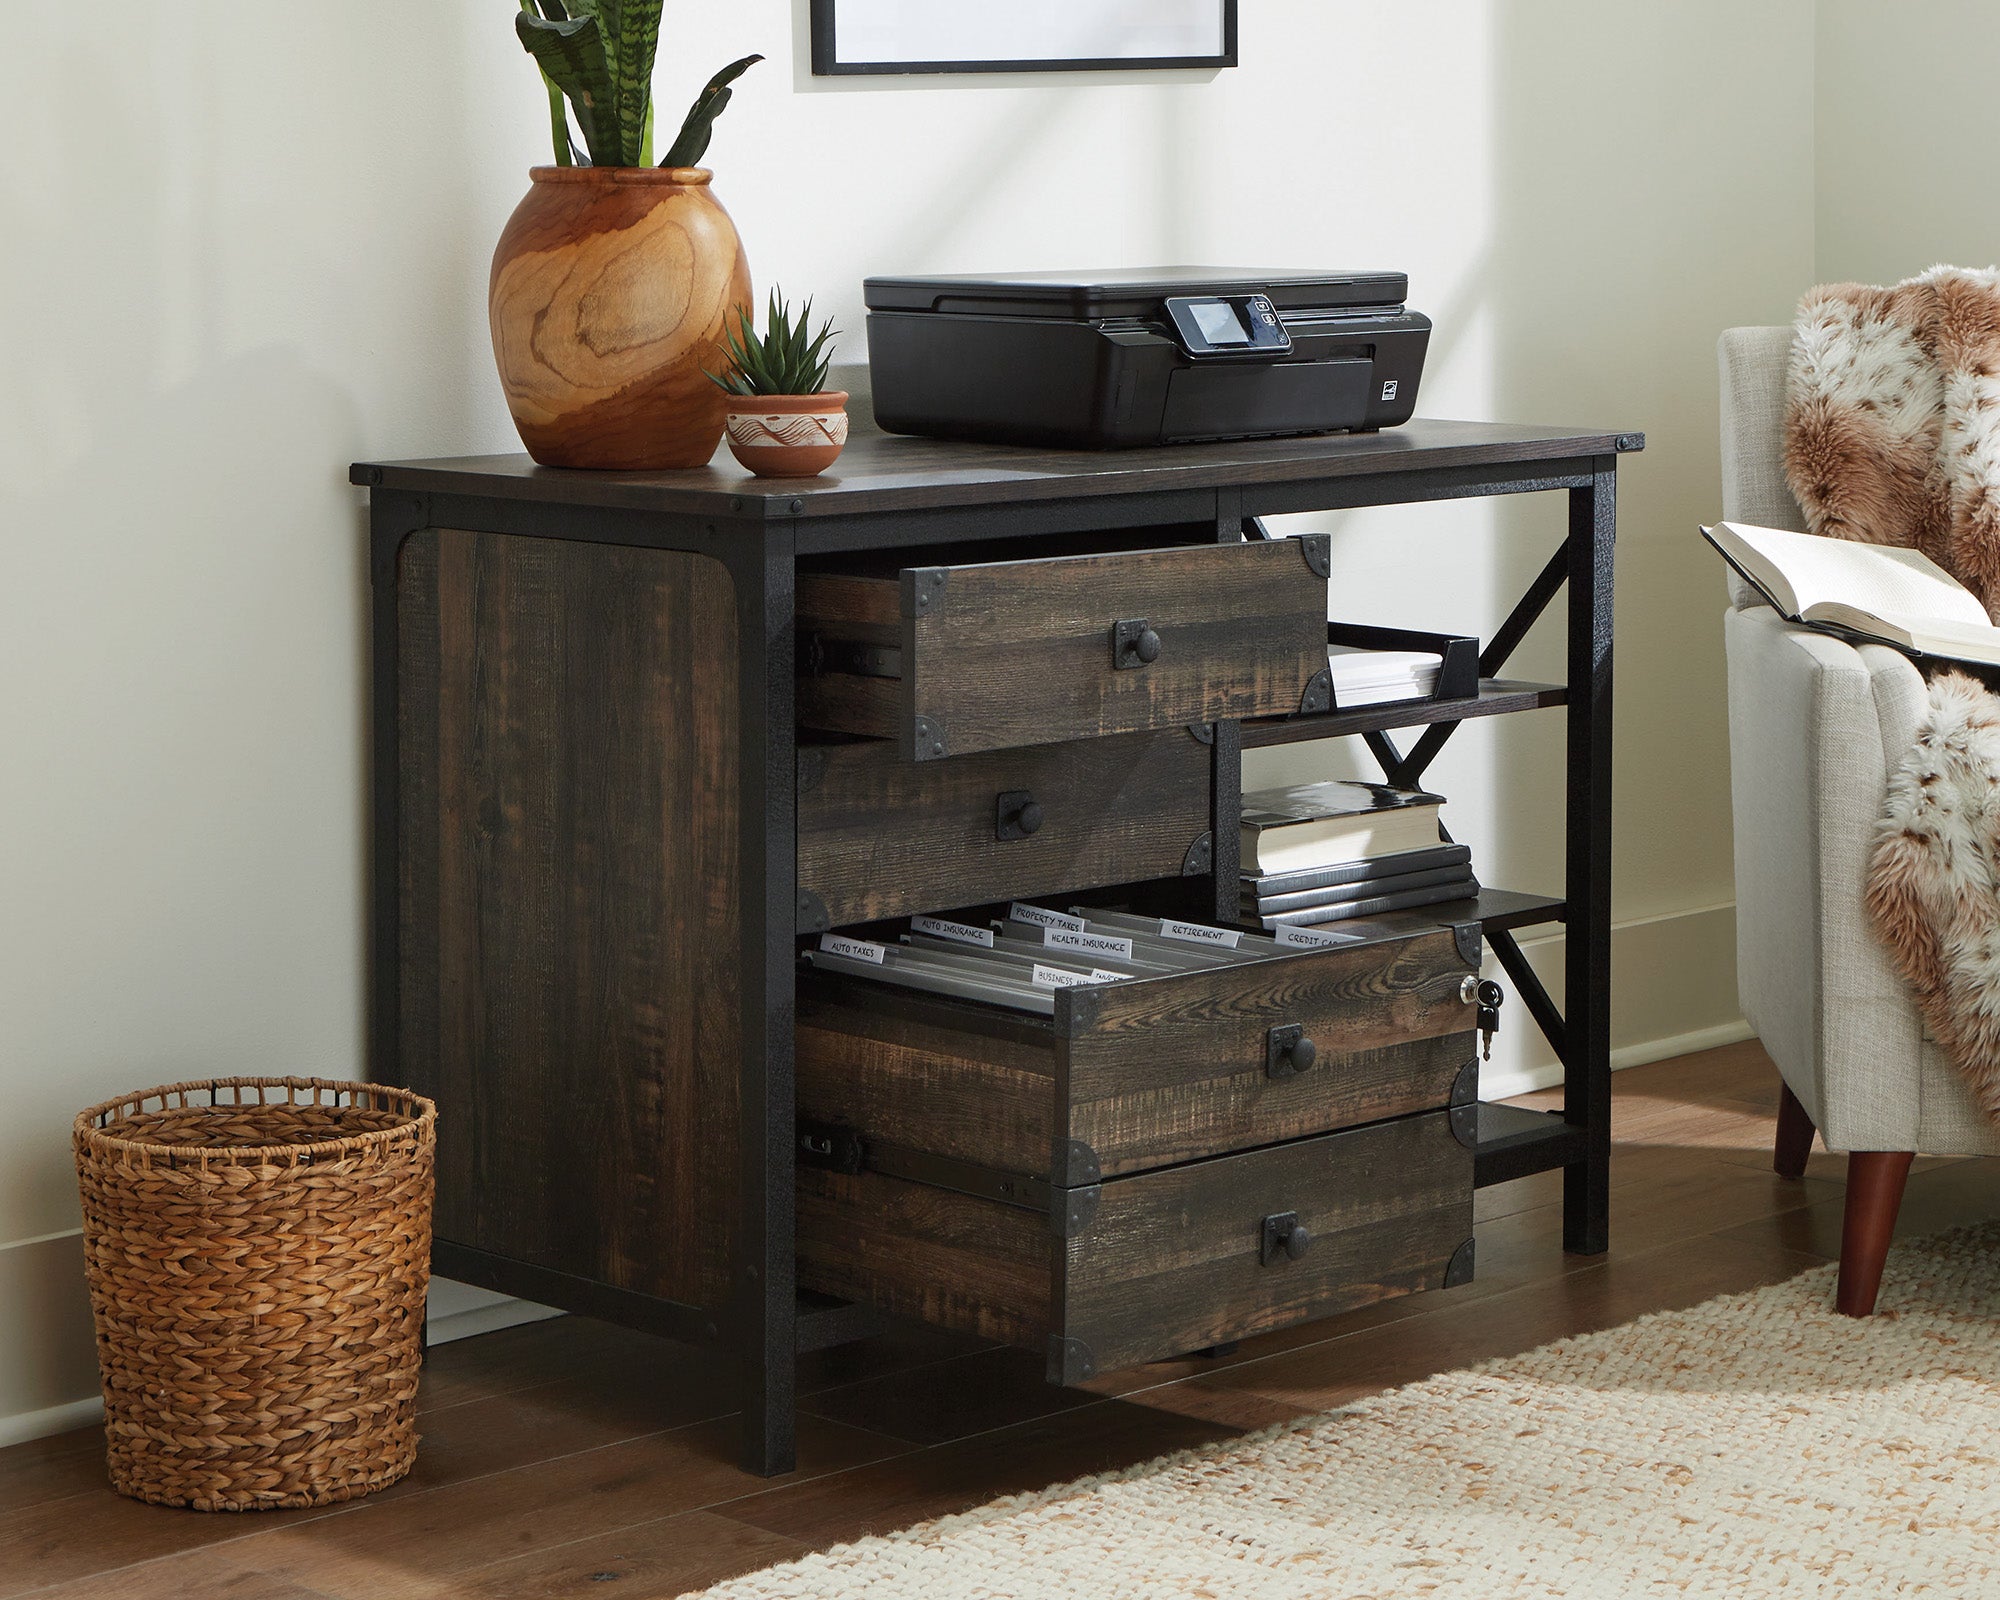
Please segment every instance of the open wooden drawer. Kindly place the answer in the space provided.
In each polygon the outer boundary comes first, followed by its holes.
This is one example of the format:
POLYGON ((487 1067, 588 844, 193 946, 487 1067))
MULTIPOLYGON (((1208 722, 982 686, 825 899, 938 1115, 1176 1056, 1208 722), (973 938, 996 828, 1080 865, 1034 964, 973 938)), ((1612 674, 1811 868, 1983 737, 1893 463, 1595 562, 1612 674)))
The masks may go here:
POLYGON ((1471 979, 1481 955, 1478 928, 1469 925, 1237 960, 1228 965, 1054 990, 1046 1019, 965 998, 898 989, 853 974, 801 973, 797 1025, 797 1094, 802 1130, 798 1243, 800 1284, 949 1326, 1047 1349, 1057 1382, 1184 1351, 1468 1276, 1477 1069, 1471 979))
POLYGON ((802 572, 797 583, 800 675, 796 714, 802 727, 895 739, 905 759, 929 761, 963 753, 1326 708, 1330 691, 1326 657, 1327 535, 1300 538, 946 566, 912 567, 877 576, 802 572))

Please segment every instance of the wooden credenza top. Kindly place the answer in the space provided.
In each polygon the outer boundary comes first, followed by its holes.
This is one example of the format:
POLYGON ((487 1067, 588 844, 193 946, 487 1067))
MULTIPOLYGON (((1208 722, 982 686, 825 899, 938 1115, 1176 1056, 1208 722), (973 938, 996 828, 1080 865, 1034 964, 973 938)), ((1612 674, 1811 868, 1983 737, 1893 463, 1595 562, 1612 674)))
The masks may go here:
POLYGON ((724 456, 700 469, 639 473, 582 471, 539 467, 523 454, 355 464, 350 481, 370 487, 699 517, 704 516, 780 520, 1027 503, 1101 496, 1217 489, 1460 468, 1567 462, 1643 449, 1643 434, 1597 430, 1418 418, 1395 430, 1103 451, 1069 451, 949 442, 858 430, 831 473, 812 479, 758 479, 724 456))

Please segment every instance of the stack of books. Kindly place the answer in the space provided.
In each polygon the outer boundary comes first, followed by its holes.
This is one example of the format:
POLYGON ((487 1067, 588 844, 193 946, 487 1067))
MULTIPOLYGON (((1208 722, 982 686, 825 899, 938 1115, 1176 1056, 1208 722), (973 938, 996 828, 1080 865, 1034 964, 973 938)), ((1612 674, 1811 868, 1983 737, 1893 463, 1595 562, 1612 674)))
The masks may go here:
POLYGON ((1353 645, 1329 644, 1328 653, 1334 708, 1347 709, 1432 696, 1436 691, 1443 655, 1427 651, 1372 649, 1353 645))
POLYGON ((1327 923, 1474 896, 1479 892, 1467 847, 1440 842, 1441 796, 1354 780, 1336 780, 1244 795, 1241 832, 1242 916, 1267 929, 1327 923))

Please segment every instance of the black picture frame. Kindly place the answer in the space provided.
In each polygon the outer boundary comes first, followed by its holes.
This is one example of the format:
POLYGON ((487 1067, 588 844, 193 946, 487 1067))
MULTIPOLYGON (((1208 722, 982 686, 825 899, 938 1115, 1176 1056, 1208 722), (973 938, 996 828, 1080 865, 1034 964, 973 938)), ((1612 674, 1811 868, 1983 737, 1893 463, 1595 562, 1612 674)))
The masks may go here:
POLYGON ((811 69, 814 76, 828 77, 954 73, 1058 72, 1235 68, 1238 64, 1238 0, 1214 0, 1222 20, 1222 52, 1215 55, 1138 58, 1134 57, 966 61, 884 62, 841 61, 836 58, 836 23, 840 0, 810 0, 811 69))

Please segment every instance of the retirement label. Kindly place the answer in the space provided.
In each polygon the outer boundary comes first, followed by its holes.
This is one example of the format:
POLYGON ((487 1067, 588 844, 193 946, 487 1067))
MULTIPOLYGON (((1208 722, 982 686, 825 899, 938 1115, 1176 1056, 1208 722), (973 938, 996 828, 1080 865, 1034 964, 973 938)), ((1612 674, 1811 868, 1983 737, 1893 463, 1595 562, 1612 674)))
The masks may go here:
POLYGON ((1236 949, 1240 944, 1241 934, 1240 930, 1232 930, 1162 919, 1159 925, 1159 933, 1162 938, 1191 944, 1236 949))

